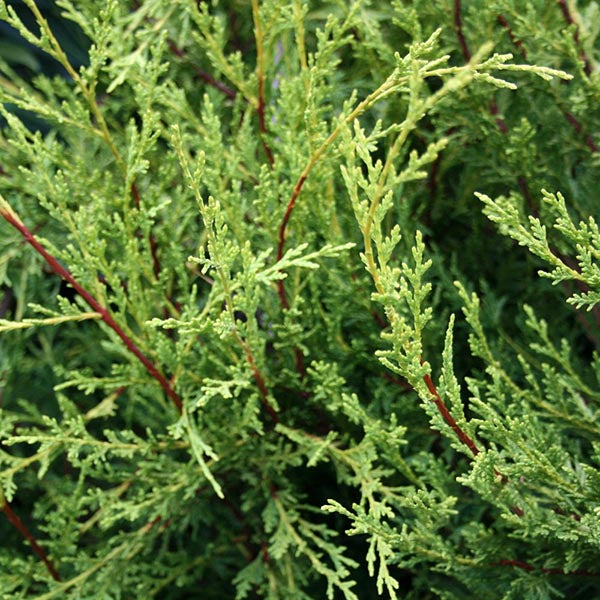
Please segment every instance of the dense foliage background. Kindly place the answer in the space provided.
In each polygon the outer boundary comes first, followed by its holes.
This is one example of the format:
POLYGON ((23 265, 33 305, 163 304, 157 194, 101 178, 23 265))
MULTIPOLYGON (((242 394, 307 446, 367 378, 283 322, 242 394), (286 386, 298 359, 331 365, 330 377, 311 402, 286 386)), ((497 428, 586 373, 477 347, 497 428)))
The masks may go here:
POLYGON ((600 235, 594 219, 599 207, 600 81, 598 70, 600 11, 597 2, 410 2, 194 1, 0 1, 0 194, 0 501, 0 598, 373 598, 592 598, 600 594, 600 417, 600 311, 600 235))

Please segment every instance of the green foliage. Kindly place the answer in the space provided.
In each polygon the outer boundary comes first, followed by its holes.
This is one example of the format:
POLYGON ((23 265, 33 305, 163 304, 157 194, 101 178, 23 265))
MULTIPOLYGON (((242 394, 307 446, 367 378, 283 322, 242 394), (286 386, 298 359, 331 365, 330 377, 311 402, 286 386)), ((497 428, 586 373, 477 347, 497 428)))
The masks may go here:
POLYGON ((599 11, 597 2, 413 2, 189 1, 0 1, 0 18, 8 39, 0 44, 0 397, 0 598, 263 598, 284 600, 390 598, 593 598, 600 594, 600 231, 597 224, 600 117, 599 11))

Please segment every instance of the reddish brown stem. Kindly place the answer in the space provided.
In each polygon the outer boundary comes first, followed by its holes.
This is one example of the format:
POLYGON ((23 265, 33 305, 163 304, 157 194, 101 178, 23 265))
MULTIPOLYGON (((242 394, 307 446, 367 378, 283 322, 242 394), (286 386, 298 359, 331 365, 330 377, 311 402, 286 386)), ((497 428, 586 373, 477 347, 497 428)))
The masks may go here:
POLYGON ((537 215, 537 210, 533 201, 526 178, 522 176, 517 177, 517 184, 525 200, 528 207, 530 214, 537 215))
POLYGON ((14 512, 6 499, 4 499, 2 505, 2 510, 13 527, 18 530, 23 537, 29 542, 34 552, 44 564, 52 577, 57 581, 61 581, 61 578, 58 572, 42 547, 38 543, 35 537, 27 528, 18 515, 14 512))
POLYGON ((139 191, 138 191, 136 183, 134 181, 131 186, 131 190, 136 208, 139 209, 140 207, 140 198, 139 191))
MULTIPOLYGON (((585 143, 592 153, 598 153, 600 150, 589 133, 584 132, 582 125, 572 113, 566 111, 562 113, 573 127, 577 133, 583 136, 585 143)), ((499 15, 498 20, 507 30, 510 38, 514 45, 519 48, 524 58, 527 56, 526 50, 521 40, 516 39, 511 29, 503 15, 499 15)), ((558 0, 564 16, 569 24, 573 24, 574 22, 564 1, 558 0)), ((591 67, 586 57, 586 66, 590 66, 588 76, 591 72, 591 67)), ((577 42, 579 39, 578 30, 576 30, 575 37, 577 42)))
POLYGON ((591 63, 581 44, 579 33, 579 28, 575 22, 570 12, 567 4, 565 0, 557 0, 565 21, 566 21, 568 25, 573 25, 575 26, 573 38, 580 52, 580 57, 584 64, 584 72, 589 76, 592 72, 592 68, 591 63))
POLYGON ((371 313, 374 319, 381 329, 384 329, 388 327, 388 324, 384 317, 378 312, 376 310, 372 310, 371 313))
POLYGON ((306 369, 304 361, 304 356, 301 350, 297 346, 294 350, 295 358, 295 362, 296 368, 302 381, 306 375, 306 369))
POLYGON ((407 391, 413 390, 413 387, 407 382, 392 375, 388 372, 384 370, 383 375, 385 379, 407 391))
POLYGON ((492 100, 490 107, 490 112, 495 118, 495 122, 502 134, 506 134, 508 130, 506 123, 503 118, 499 116, 499 110, 496 101, 492 100))
POLYGON ((526 61, 527 55, 524 45, 521 40, 516 38, 513 31, 503 14, 499 14, 497 18, 499 23, 505 28, 512 43, 520 50, 523 57, 526 61))
MULTIPOLYGON (((217 89, 230 99, 235 99, 237 95, 236 91, 228 87, 228 86, 217 80, 209 74, 195 65, 192 65, 192 67, 200 79, 204 81, 208 84, 217 89)), ((169 48, 173 54, 180 58, 185 57, 185 51, 177 46, 173 41, 168 41, 169 48)))
POLYGON ((285 243, 285 234, 286 228, 296 203, 298 197, 306 179, 306 175, 303 174, 298 180, 294 188, 286 209, 284 216, 280 225, 278 236, 277 261, 281 260, 285 243))
MULTIPOLYGON (((283 256, 286 228, 303 185, 306 180, 306 176, 304 173, 298 180, 294 188, 278 231, 277 262, 279 262, 283 256)), ((296 368, 302 380, 307 373, 304 362, 304 356, 299 348, 294 349, 296 368)), ((282 307, 287 310, 290 308, 286 295, 284 281, 285 280, 281 279, 277 281, 278 293, 282 307)))
POLYGON ((132 339, 128 336, 114 319, 108 310, 103 306, 82 286, 72 276, 39 242, 24 224, 16 218, 15 214, 5 211, 0 211, 0 215, 10 224, 21 233, 24 238, 45 260, 51 269, 71 286, 95 312, 99 313, 101 320, 113 330, 123 342, 130 352, 136 356, 150 374, 161 386, 167 395, 175 405, 178 411, 182 413, 182 402, 180 397, 173 389, 167 380, 151 361, 138 347, 132 339))
POLYGON ((444 420, 452 429, 463 444, 469 448, 474 457, 478 455, 480 451, 473 440, 459 426, 445 405, 438 392, 429 374, 426 374, 423 379, 429 391, 432 395, 438 411, 444 420))
POLYGON ((471 55, 463 33, 462 27, 461 4, 461 0, 454 0, 454 22, 456 29, 458 39, 459 43, 465 62, 467 62, 471 59, 471 55))
POLYGON ((267 546, 263 539, 260 543, 261 547, 261 551, 263 560, 264 563, 269 564, 270 560, 270 558, 267 546))
POLYGON ((284 309, 289 309, 289 303, 288 303, 284 285, 283 280, 278 280, 277 283, 278 294, 280 299, 281 304, 284 309))
POLYGON ((579 576, 600 577, 600 573, 581 570, 566 572, 562 569, 556 568, 552 568, 536 567, 524 561, 504 559, 492 564, 492 566, 510 566, 529 571, 539 571, 547 574, 551 574, 571 576, 579 576))
MULTIPOLYGON (((586 144, 592 153, 598 153, 599 149, 589 134, 584 132, 581 124, 572 113, 566 111, 563 114, 578 134, 583 135, 586 144)), ((537 216, 537 211, 535 206, 525 177, 521 176, 516 180, 531 213, 537 216)), ((576 313, 576 317, 582 325, 587 338, 593 343, 597 349, 599 346, 599 341, 591 331, 586 319, 578 310, 573 307, 576 313)), ((526 57, 526 51, 521 41, 515 40, 508 24, 502 15, 499 15, 498 20, 508 28, 511 39, 520 49, 524 57, 526 57)), ((572 268, 577 268, 577 265, 568 258, 555 251, 554 252, 562 261, 566 263, 572 268)), ((572 18, 565 4, 561 2, 561 7, 566 18, 569 23, 573 22, 572 18)), ((592 312, 597 324, 600 325, 600 314, 596 307, 593 307, 592 312)), ((584 292, 590 291, 583 282, 577 282, 579 289, 584 292)), ((567 282, 563 282, 563 286, 571 296, 571 291, 567 282)), ((506 133, 506 129, 501 129, 502 133, 506 133)))
MULTIPOLYGON (((278 237, 277 255, 276 259, 278 263, 283 256, 283 252, 285 243, 285 238, 286 228, 301 190, 306 179, 306 175, 303 173, 296 183, 289 201, 283 218, 279 228, 278 237)), ((280 279, 277 284, 279 297, 282 305, 284 309, 289 309, 289 304, 285 293, 284 280, 280 279)))
MULTIPOLYGON (((581 124, 572 113, 567 111, 563 113, 568 122, 570 123, 578 134, 583 136, 586 144, 592 153, 596 153, 600 150, 589 134, 584 132, 581 124)), ((525 177, 519 176, 517 180, 518 185, 529 209, 532 214, 537 215, 537 211, 534 203, 525 177)), ((582 325, 587 338, 598 348, 599 344, 598 340, 591 330, 584 316, 574 307, 576 317, 582 325)), ((500 14, 498 18, 500 23, 508 29, 509 35, 514 44, 521 50, 524 58, 526 57, 526 52, 525 48, 520 40, 515 40, 511 30, 505 18, 500 14)), ((573 22, 567 7, 564 3, 561 3, 563 14, 569 23, 573 22)), ((597 323, 600 325, 600 316, 596 306, 592 310, 597 323)), ((503 121, 501 125, 497 122, 502 133, 507 133, 507 128, 503 121)), ((584 291, 588 291, 586 286, 582 282, 578 282, 578 287, 584 291)), ((563 286, 571 296, 571 291, 567 282, 563 282, 563 286)), ((563 262, 568 262, 569 259, 557 253, 563 262)), ((569 264, 573 269, 577 266, 569 264)))
POLYGON ((584 132, 581 123, 568 111, 563 113, 565 117, 574 128, 578 134, 583 135, 586 144, 592 153, 598 153, 599 149, 589 134, 584 132))
MULTIPOLYGON (((442 400, 429 374, 426 374, 423 379, 429 391, 434 396, 434 402, 439 412, 442 417, 455 433, 461 442, 470 450, 474 457, 478 455, 480 451, 472 438, 460 428, 442 400)), ((494 467, 494 474, 501 479, 502 483, 508 483, 509 479, 501 473, 494 467)), ((511 511, 518 516, 521 517, 525 514, 523 510, 517 506, 512 506, 511 511)))
POLYGON ((254 360, 252 353, 247 348, 246 353, 246 358, 249 364, 261 396, 261 401, 271 418, 276 425, 279 421, 278 415, 272 406, 268 403, 268 390, 263 377, 254 360))

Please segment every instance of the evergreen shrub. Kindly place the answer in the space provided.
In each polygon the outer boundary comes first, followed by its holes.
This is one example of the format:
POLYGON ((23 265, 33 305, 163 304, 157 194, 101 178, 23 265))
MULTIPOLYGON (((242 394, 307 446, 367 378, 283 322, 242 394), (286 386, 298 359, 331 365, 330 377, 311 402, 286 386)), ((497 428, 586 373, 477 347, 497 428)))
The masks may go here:
POLYGON ((0 15, 11 42, 0 49, 0 332, 0 598, 180 599, 535 598, 600 598, 600 234, 597 223, 600 155, 599 3, 592 1, 452 1, 153 0, 0 1, 0 15))

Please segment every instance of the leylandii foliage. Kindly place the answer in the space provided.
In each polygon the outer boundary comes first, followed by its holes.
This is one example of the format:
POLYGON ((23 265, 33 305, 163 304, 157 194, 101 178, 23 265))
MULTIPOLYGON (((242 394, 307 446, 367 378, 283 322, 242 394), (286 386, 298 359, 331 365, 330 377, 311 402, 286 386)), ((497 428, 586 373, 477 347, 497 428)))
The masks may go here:
POLYGON ((600 114, 599 9, 597 2, 483 2, 250 0, 4 1, 0 5, 6 43, 0 51, 0 345, 0 598, 263 598, 287 600, 335 598, 592 598, 600 593, 600 236, 597 224, 600 114))

